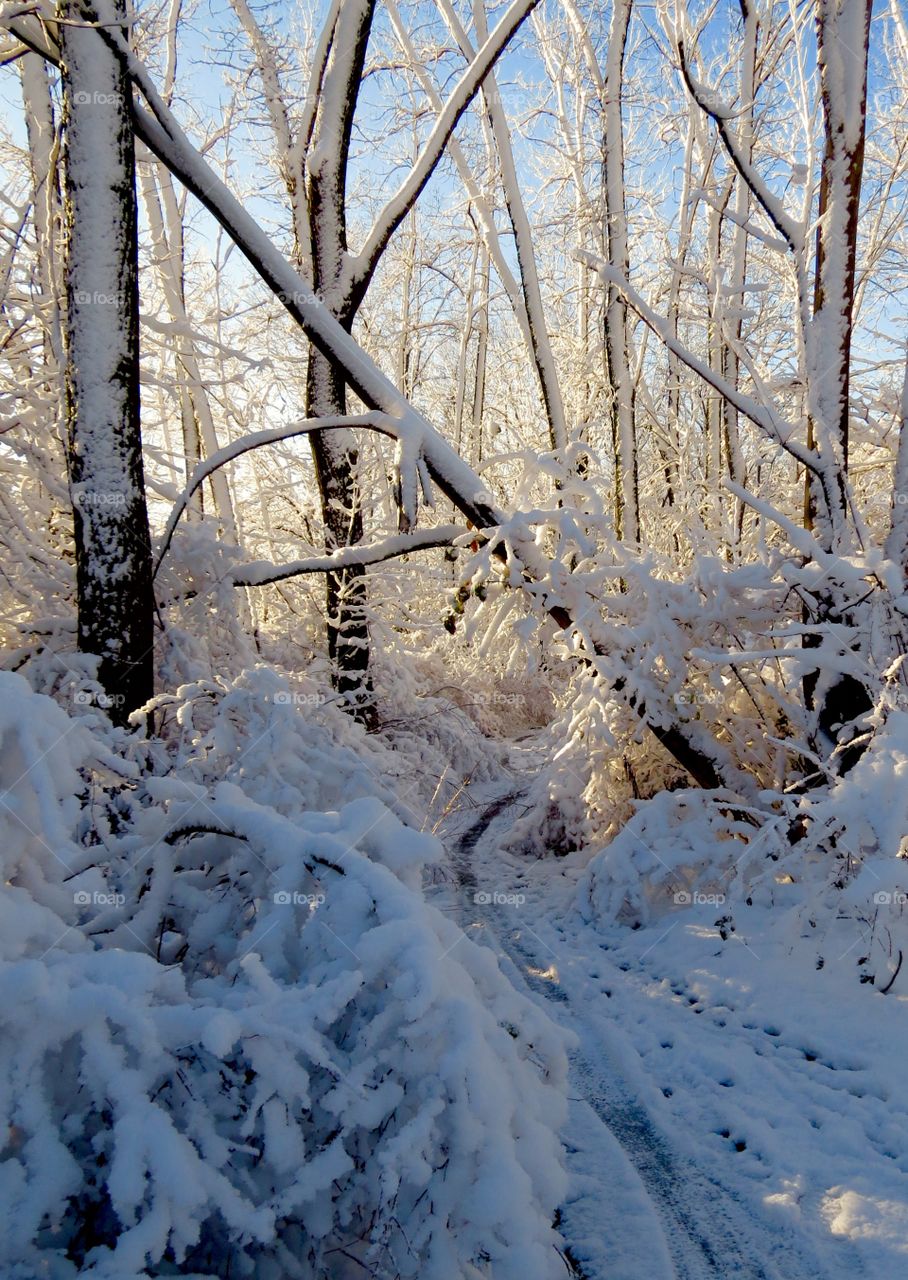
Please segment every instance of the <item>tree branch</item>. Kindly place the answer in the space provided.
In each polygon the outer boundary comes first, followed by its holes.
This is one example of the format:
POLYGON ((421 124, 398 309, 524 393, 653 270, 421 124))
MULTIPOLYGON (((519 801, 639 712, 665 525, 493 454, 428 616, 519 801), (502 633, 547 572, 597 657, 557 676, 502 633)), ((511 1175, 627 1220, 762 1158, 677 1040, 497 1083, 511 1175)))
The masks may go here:
POLYGON ((751 163, 739 150, 737 141, 728 127, 728 116, 710 98, 693 76, 686 57, 683 38, 676 35, 676 44, 682 76, 689 93, 700 108, 715 123, 728 155, 737 171, 791 251, 797 254, 803 245, 803 230, 799 223, 790 217, 778 199, 769 190, 751 163))
POLYGON ((231 570, 229 577, 234 586, 260 586, 302 575, 333 572, 353 565, 362 566, 376 564, 414 552, 451 545, 455 539, 467 533, 463 526, 451 524, 414 532, 406 535, 396 535, 368 545, 345 546, 328 555, 277 565, 265 561, 251 562, 231 570))
POLYGON ((761 405, 735 387, 686 348, 672 333, 667 322, 652 309, 632 286, 602 259, 588 251, 580 250, 576 256, 597 272, 604 283, 614 285, 623 293, 631 307, 645 324, 658 336, 670 351, 753 423, 762 429, 802 465, 823 481, 823 469, 819 457, 793 439, 794 425, 781 418, 771 407, 761 405))
MULTIPOLYGON (((399 440, 401 434, 395 422, 385 414, 372 412, 359 415, 344 415, 333 418, 306 419, 286 427, 264 430, 246 435, 218 450, 197 465, 186 487, 171 511, 154 566, 153 573, 155 577, 171 543, 176 526, 189 504, 194 494, 208 477, 221 467, 253 449, 324 429, 362 427, 370 428, 399 440)), ((413 452, 418 453, 418 447, 413 452)))
POLYGON ((401 185, 378 216, 360 253, 348 260, 348 273, 355 293, 363 294, 392 235, 413 206, 432 175, 458 122, 480 89, 483 81, 513 36, 540 0, 514 0, 511 5, 464 72, 442 110, 419 158, 401 185))

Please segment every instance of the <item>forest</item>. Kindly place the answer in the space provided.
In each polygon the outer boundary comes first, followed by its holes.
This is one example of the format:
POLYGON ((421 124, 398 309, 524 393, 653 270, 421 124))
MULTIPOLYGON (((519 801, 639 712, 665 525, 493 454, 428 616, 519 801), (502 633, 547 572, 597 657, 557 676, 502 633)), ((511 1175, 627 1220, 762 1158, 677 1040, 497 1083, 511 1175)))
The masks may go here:
POLYGON ((905 1280, 908 1268, 908 348, 908 13, 902 0, 1 0, 0 22, 0 1275, 9 1280, 713 1280, 905 1280))

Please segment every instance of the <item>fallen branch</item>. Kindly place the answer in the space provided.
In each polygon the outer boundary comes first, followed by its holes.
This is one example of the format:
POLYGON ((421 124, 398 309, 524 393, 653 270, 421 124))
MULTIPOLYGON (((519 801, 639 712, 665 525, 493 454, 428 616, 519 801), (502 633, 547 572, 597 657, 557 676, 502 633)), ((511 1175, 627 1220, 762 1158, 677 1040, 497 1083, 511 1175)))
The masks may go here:
POLYGON ((898 961, 895 969, 886 985, 880 989, 880 994, 888 994, 895 982, 899 974, 903 961, 903 951, 899 949, 898 961))
MULTIPOLYGON (((179 825, 164 836, 164 843, 171 845, 182 839, 187 839, 195 835, 216 835, 249 843, 249 837, 224 825, 213 822, 201 823, 192 822, 179 825)), ((313 868, 317 866, 330 870, 341 876, 347 875, 344 869, 330 860, 318 855, 311 855, 303 860, 303 865, 310 874, 315 874, 313 868)))

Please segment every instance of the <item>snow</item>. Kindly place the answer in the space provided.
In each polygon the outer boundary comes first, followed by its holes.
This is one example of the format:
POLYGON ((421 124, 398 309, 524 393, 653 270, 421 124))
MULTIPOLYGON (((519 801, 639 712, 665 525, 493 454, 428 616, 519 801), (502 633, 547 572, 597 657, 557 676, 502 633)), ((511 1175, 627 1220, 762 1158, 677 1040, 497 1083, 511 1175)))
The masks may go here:
MULTIPOLYGON (((310 59, 304 27, 233 0, 205 38, 229 36, 226 96, 176 78, 199 35, 178 13, 143 26, 141 52, 164 71, 161 93, 121 26, 61 28, 67 71, 90 85, 57 149, 52 86, 31 54, 22 67, 28 147, 10 147, 1 509, 6 521, 0 721, 0 1272, 12 1280, 229 1276, 241 1280, 556 1280, 768 1280, 905 1276, 908 1242, 908 1119, 903 1101, 908 989, 908 715, 904 690, 908 374, 891 330, 897 296, 904 21, 881 12, 865 186, 859 193, 869 5, 836 0, 788 15, 780 58, 762 58, 769 32, 755 6, 703 15, 696 46, 685 17, 657 6, 667 57, 640 60, 636 9, 616 2, 608 14, 538 12, 501 81, 540 90, 519 121, 508 112, 490 70, 535 3, 511 0, 491 35, 481 8, 469 28, 447 0, 427 27, 392 5, 373 31, 371 0, 332 0, 310 59), (111 141, 131 139, 122 83, 112 45, 129 67, 148 225, 140 225, 144 450, 116 440, 115 352, 129 360, 122 220, 111 141), (159 572, 154 638, 141 648, 149 683, 113 726, 105 665, 86 641, 85 619, 110 623, 96 646, 109 661, 138 615, 123 599, 124 503, 145 503, 144 458, 159 572), (315 575, 369 566, 361 585, 374 724, 344 716, 315 575), (65 410, 55 239, 58 158, 68 156, 74 233, 66 354, 89 413, 70 492, 58 437, 65 410), (356 482, 319 493, 286 442, 318 429, 356 482), (107 612, 72 611, 85 567, 103 582, 107 612), (843 675, 867 693, 854 715, 831 711, 829 691, 843 675), (69 522, 80 510, 103 555, 80 556, 69 522), (362 403, 344 415, 328 359, 362 403), (300 419, 301 401, 330 404, 337 416, 300 419), (334 534, 319 555, 318 500, 334 534), (437 166, 449 152, 467 198, 437 166), (859 292, 850 297, 856 214, 859 292), (803 511, 805 472, 821 509, 803 511), (307 342, 324 355, 304 380, 307 342), (309 216, 323 210, 312 263, 309 216)), ((54 61, 53 30, 12 4, 0 23, 54 61)))
MULTIPOLYGON (((896 880, 873 877, 887 858, 870 859, 844 895, 828 887, 830 867, 815 868, 808 888, 775 873, 771 891, 755 855, 728 874, 732 820, 695 793, 672 793, 642 805, 636 818, 600 853, 538 860, 505 845, 540 757, 529 742, 513 748, 508 778, 475 791, 481 833, 463 841, 463 819, 452 818, 446 842, 462 849, 478 887, 521 897, 520 908, 467 905, 454 886, 438 889, 439 899, 457 919, 473 919, 475 934, 502 957, 515 983, 523 983, 580 1041, 572 1056, 573 1117, 566 1130, 570 1184, 562 1222, 588 1276, 726 1275, 898 1279, 905 1274, 908 1231, 908 1120, 901 1102, 908 1031, 903 983, 884 997, 860 981, 865 953, 879 976, 884 954, 872 935, 872 892, 896 880), (692 893, 679 904, 668 887, 711 882, 728 894, 723 906, 692 893), (617 1187, 621 1211, 603 1223, 597 1187, 617 1187), (696 1263, 687 1245, 704 1242, 724 1264, 696 1263), (610 1125, 606 1142, 596 1134, 596 1114, 610 1125)), ((903 806, 884 763, 887 752, 905 766, 908 733, 897 718, 878 759, 866 756, 836 796, 835 811, 851 836, 868 813, 881 836, 898 828, 903 806)), ((880 908, 900 946, 908 939, 903 905, 880 908)))
POLYGON ((0 672, 0 758, 4 867, 0 1021, 0 1113, 11 1140, 3 1164, 2 1267, 53 1267, 56 1276, 140 1277, 172 1258, 196 1274, 272 1276, 293 1249, 298 1275, 322 1275, 337 1250, 401 1276, 473 1280, 484 1258, 504 1280, 562 1274, 551 1217, 564 1192, 558 1132, 564 1113, 565 1044, 548 1019, 509 984, 490 955, 423 899, 421 875, 442 853, 436 839, 402 824, 351 759, 276 694, 275 677, 254 671, 202 711, 185 689, 180 739, 131 794, 102 770, 116 739, 71 718, 15 675, 0 672), (306 796, 340 789, 348 798, 336 809, 309 808, 306 796), (95 823, 86 827, 80 799, 90 777, 95 823), (287 786, 296 769, 308 774, 305 789, 287 786))

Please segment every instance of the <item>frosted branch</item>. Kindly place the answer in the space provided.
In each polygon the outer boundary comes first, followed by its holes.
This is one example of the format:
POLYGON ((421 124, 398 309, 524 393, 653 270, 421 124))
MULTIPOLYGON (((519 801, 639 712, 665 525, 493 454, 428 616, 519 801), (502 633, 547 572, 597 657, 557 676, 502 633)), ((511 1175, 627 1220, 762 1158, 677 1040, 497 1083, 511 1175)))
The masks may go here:
POLYGON ((461 525, 450 524, 403 535, 395 535, 371 544, 347 546, 327 555, 294 561, 284 565, 276 565, 266 561, 251 562, 236 568, 231 572, 230 579, 235 586, 262 586, 297 576, 333 572, 353 566, 368 566, 423 550, 449 546, 468 531, 461 525))

